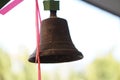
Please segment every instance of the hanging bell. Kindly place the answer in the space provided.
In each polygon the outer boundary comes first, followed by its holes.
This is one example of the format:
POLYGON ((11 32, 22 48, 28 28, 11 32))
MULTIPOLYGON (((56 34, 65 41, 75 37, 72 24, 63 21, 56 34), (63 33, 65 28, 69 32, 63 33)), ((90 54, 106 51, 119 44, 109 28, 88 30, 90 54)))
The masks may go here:
MULTIPOLYGON (((67 21, 65 19, 59 18, 56 16, 56 10, 50 10, 50 18, 48 18, 42 21, 40 35, 41 35, 40 46, 40 53, 39 51, 40 57, 40 62, 43 63, 57 63, 66 62, 75 61, 83 58, 83 57, 82 53, 77 50, 72 42, 69 31, 67 21)), ((30 54, 30 56, 28 60, 31 62, 35 63, 36 53, 36 49, 31 56, 30 54)))
MULTIPOLYGON (((59 18, 56 17, 56 11, 51 11, 51 17, 42 21, 41 28, 41 38, 40 47, 41 49, 39 53, 40 53, 40 62, 43 63, 53 63, 68 62, 78 60, 83 58, 83 57, 82 53, 77 50, 73 44, 69 33, 67 21, 65 19, 59 18)), ((33 54, 30 56, 29 61, 35 63, 36 53, 36 49, 33 54)))

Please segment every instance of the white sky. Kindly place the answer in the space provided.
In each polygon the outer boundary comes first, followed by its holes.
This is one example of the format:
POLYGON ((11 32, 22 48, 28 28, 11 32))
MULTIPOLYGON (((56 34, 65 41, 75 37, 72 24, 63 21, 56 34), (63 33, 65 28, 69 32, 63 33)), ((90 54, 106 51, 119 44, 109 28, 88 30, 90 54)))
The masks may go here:
MULTIPOLYGON (((67 20, 68 22, 69 27, 72 40, 78 50, 82 52, 84 56, 84 59, 79 62, 79 61, 73 64, 78 64, 78 62, 82 66, 86 65, 87 64, 92 60, 94 59, 94 57, 102 54, 102 55, 111 49, 115 47, 115 51, 114 51, 117 58, 117 60, 120 56, 120 18, 104 11, 89 5, 81 1, 75 0, 60 0, 60 11, 58 11, 58 16, 67 20)), ((19 49, 17 48, 24 48, 24 46, 28 48, 30 51, 30 55, 34 51, 36 43, 35 23, 35 8, 34 1, 36 0, 25 0, 5 15, 0 15, 0 46, 8 51, 13 54, 17 54, 19 49)), ((49 11, 44 11, 42 1, 44 0, 39 0, 40 7, 42 19, 48 18, 49 16, 49 11)))

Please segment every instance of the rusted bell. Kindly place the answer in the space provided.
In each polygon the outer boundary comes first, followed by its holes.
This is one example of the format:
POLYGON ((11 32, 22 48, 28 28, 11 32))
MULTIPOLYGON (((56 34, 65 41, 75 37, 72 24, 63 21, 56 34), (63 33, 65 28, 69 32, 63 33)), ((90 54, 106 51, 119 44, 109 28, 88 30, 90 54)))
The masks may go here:
MULTIPOLYGON (((67 21, 64 19, 56 17, 56 11, 51 11, 51 15, 50 18, 43 20, 41 26, 41 38, 40 49, 41 47, 40 54, 40 62, 43 63, 53 63, 68 62, 78 60, 83 58, 83 57, 82 53, 77 50, 73 44, 69 33, 67 21)), ((36 51, 36 49, 33 54, 30 56, 29 61, 35 63, 36 51)))

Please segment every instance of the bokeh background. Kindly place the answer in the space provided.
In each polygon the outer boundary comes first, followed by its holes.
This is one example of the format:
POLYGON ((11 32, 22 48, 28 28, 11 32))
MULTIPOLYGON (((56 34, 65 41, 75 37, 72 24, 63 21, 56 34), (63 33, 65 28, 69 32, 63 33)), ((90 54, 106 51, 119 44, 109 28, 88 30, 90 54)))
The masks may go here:
MULTIPOLYGON (((70 32, 72 40, 77 49, 83 53, 84 57, 83 59, 78 61, 66 63, 56 64, 41 64, 41 70, 42 80, 96 80, 120 80, 120 19, 119 17, 102 10, 86 3, 81 0, 60 0, 60 9, 57 14, 58 16, 67 20, 68 22, 70 32)), ((29 63, 28 60, 29 55, 33 53, 34 49, 36 48, 35 15, 35 0, 25 0, 5 15, 0 15, 0 80, 37 80, 37 64, 29 63)), ((49 11, 44 11, 43 6, 43 0, 39 0, 41 15, 42 20, 49 17, 49 11)))

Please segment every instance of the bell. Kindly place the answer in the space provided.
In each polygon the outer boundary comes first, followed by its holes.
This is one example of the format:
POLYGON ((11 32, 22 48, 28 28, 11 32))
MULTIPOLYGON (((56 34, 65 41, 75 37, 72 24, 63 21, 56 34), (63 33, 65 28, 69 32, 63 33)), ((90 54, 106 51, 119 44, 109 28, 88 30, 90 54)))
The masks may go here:
MULTIPOLYGON (((68 28, 68 25, 66 20, 61 18, 58 18, 56 15, 56 11, 51 11, 51 15, 50 18, 43 20, 41 26, 41 31, 40 35, 41 33, 40 48, 41 48, 39 54, 40 52, 40 62, 43 63, 55 63, 68 62, 78 60, 83 58, 83 57, 82 53, 77 50, 72 42, 68 28)), ((36 49, 30 57, 29 56, 29 61, 35 63, 36 53, 36 49)))

